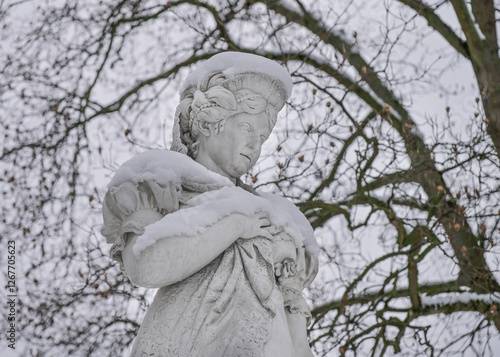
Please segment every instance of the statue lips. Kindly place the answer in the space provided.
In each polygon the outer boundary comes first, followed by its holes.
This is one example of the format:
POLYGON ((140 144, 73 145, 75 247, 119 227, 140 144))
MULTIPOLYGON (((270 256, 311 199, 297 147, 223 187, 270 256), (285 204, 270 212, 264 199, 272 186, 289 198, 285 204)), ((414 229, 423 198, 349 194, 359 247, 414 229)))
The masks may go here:
POLYGON ((241 153, 240 154, 240 155, 246 158, 250 163, 252 161, 249 155, 248 155, 241 153))

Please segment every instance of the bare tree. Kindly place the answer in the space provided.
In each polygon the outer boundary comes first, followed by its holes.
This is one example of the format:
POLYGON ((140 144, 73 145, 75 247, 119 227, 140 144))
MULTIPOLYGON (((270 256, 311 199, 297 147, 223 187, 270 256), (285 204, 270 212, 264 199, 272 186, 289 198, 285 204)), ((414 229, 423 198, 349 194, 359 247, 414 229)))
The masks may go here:
POLYGON ((500 4, 492 0, 287 1, 207 1, 105 0, 97 1, 57 0, 40 3, 28 1, 0 1, 2 52, 0 59, 0 97, 2 221, 1 245, 16 241, 19 349, 25 347, 25 355, 121 355, 133 339, 151 292, 133 288, 107 256, 108 248, 99 233, 100 203, 106 184, 119 162, 146 148, 169 147, 169 130, 180 82, 196 63, 224 50, 253 52, 276 60, 287 66, 295 81, 294 94, 261 163, 245 180, 265 190, 279 192, 293 200, 310 219, 322 247, 320 275, 309 292, 315 318, 310 328, 311 343, 317 355, 385 355, 400 351, 404 355, 494 355, 493 344, 500 332, 499 240, 500 70, 498 31, 500 4), (457 82, 474 84, 462 90, 449 85, 457 82), (464 77, 461 81, 450 81, 451 75, 464 77))

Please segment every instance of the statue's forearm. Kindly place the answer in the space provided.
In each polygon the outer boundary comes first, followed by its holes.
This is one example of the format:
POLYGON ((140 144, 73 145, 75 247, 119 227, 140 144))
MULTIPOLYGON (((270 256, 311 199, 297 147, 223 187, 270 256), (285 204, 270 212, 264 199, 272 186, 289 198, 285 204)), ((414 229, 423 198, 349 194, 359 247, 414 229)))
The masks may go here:
POLYGON ((133 247, 138 239, 137 235, 130 236, 122 253, 122 257, 126 273, 134 285, 151 288, 157 288, 170 285, 186 278, 193 274, 208 264, 220 254, 236 240, 242 236, 242 220, 246 218, 241 215, 231 215, 223 218, 211 226, 194 236, 185 236, 167 237, 160 239, 154 244, 141 252, 139 257, 134 256, 133 247))

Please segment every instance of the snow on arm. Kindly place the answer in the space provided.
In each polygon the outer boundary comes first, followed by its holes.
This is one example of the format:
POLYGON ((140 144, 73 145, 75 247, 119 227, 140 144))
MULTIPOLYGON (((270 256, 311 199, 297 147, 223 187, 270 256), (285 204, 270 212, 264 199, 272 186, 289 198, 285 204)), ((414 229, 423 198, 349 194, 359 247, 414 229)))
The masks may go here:
POLYGON ((156 243, 159 239, 176 236, 193 236, 227 216, 236 213, 251 215, 261 211, 267 212, 271 222, 275 225, 283 228, 285 232, 291 236, 297 247, 305 246, 312 255, 317 257, 318 247, 310 224, 293 203, 281 197, 269 194, 264 194, 260 197, 252 194, 238 187, 224 187, 218 190, 203 193, 187 202, 188 207, 167 215, 157 222, 146 227, 145 233, 138 238, 133 248, 134 254, 138 257, 142 251, 156 243))
POLYGON ((187 207, 167 215, 157 222, 146 227, 143 235, 139 237, 133 248, 133 253, 137 256, 145 249, 153 244, 159 239, 172 236, 193 236, 225 217, 235 213, 251 215, 261 211, 267 212, 272 223, 277 226, 282 227, 287 234, 291 236, 297 247, 305 247, 313 256, 317 257, 318 249, 312 228, 305 217, 292 202, 280 196, 264 193, 259 196, 254 195, 234 185, 229 179, 211 171, 184 155, 173 151, 163 150, 152 150, 138 155, 124 163, 116 173, 107 188, 117 187, 126 182, 132 182, 137 183, 152 180, 161 185, 165 185, 173 182, 180 189, 182 183, 190 182, 205 185, 213 190, 200 194, 187 202, 187 207))
MULTIPOLYGON (((317 242, 314 235, 314 232, 309 222, 302 212, 289 200, 280 196, 268 193, 259 193, 262 197, 272 204, 275 209, 286 223, 284 227, 285 232, 291 236, 295 240, 297 247, 304 246, 316 259, 318 256, 319 250, 317 242)), ((271 221, 273 221, 273 217, 271 217, 271 221)))

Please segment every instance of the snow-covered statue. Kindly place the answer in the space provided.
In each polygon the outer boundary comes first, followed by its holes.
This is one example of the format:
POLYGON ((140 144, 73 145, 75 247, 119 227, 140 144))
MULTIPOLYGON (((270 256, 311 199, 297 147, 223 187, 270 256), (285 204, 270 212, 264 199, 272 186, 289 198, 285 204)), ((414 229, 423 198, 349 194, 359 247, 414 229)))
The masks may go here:
POLYGON ((226 52, 212 57, 188 77, 181 92, 181 100, 176 112, 171 151, 157 150, 141 154, 122 165, 109 184, 103 207, 104 224, 102 232, 112 245, 111 253, 134 285, 159 289, 143 321, 132 350, 132 356, 229 357, 243 356, 290 357, 312 356, 305 329, 311 312, 301 292, 315 277, 318 265, 317 256, 318 249, 309 223, 297 208, 286 199, 272 194, 258 193, 239 179, 258 161, 262 145, 270 135, 280 111, 291 92, 292 82, 288 73, 277 63, 256 55, 226 52))

